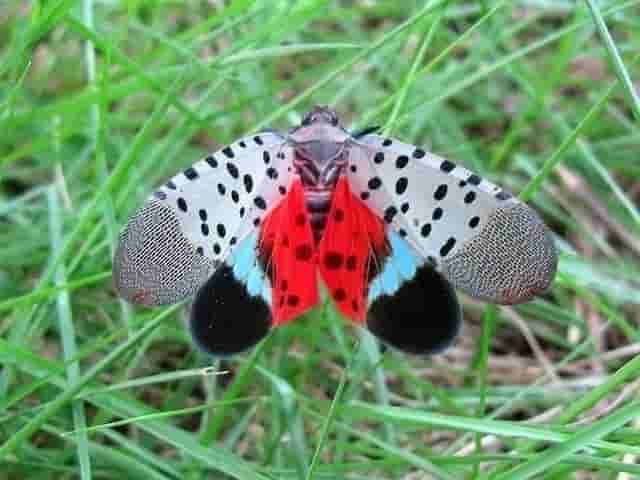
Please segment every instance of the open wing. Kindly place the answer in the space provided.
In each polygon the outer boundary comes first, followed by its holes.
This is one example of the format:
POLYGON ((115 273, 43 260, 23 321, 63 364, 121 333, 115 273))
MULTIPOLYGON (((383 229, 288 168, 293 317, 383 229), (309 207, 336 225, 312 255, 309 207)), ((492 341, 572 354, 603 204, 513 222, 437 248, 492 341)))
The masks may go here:
POLYGON ((273 203, 282 197, 282 192, 289 182, 290 174, 288 170, 293 153, 279 134, 265 133, 240 140, 203 159, 174 177, 156 191, 131 218, 122 232, 114 260, 114 282, 118 293, 129 301, 149 305, 158 305, 175 303, 193 294, 213 273, 220 264, 252 230, 273 203))
POLYGON ((420 256, 429 261, 454 286, 477 298, 501 304, 521 303, 546 290, 554 277, 557 264, 557 256, 550 232, 533 210, 492 183, 453 163, 414 146, 376 135, 364 135, 351 146, 347 174, 352 187, 369 208, 386 221, 420 256))

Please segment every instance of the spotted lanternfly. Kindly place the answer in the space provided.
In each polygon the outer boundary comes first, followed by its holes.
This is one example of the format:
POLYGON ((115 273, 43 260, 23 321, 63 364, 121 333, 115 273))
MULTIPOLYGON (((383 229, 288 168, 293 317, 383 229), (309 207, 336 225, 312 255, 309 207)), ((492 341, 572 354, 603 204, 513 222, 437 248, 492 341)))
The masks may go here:
POLYGON ((196 343, 210 354, 227 355, 246 350, 265 336, 272 327, 282 325, 308 311, 319 302, 319 281, 323 282, 338 310, 357 324, 366 326, 384 342, 409 353, 434 353, 446 347, 458 333, 461 315, 454 288, 482 300, 504 305, 525 302, 548 289, 556 270, 557 256, 550 232, 532 209, 482 177, 420 148, 374 134, 371 129, 353 135, 343 128, 333 110, 317 106, 287 135, 269 131, 245 138, 205 158, 161 186, 129 221, 121 236, 114 262, 114 280, 119 294, 130 301, 151 306, 174 303, 195 294, 189 322, 196 343))

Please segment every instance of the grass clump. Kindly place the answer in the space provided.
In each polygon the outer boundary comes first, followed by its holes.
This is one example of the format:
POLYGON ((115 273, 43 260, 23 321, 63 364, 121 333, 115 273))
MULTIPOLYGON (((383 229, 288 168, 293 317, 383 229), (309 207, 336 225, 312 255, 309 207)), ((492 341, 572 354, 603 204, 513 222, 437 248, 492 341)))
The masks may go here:
POLYGON ((367 2, 363 1, 105 2, 59 0, 50 2, 11 2, 0 5, 0 453, 3 478, 239 478, 330 478, 627 479, 639 476, 638 416, 640 265, 638 47, 639 1, 367 2), (180 306, 153 310, 135 309, 117 299, 111 285, 111 257, 119 229, 154 186, 226 143, 265 126, 288 130, 314 104, 332 104, 352 129, 379 123, 387 133, 450 157, 526 198, 554 230, 562 261, 551 293, 520 307, 485 307, 466 298, 464 332, 448 352, 425 359, 380 350, 369 336, 360 336, 326 306, 272 335, 255 350, 230 361, 213 363, 192 348, 180 306))

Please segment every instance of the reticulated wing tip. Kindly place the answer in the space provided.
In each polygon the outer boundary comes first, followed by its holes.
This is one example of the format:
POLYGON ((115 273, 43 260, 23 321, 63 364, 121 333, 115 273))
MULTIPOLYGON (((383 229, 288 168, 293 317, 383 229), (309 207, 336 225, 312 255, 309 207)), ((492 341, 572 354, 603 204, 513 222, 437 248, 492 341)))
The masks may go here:
POLYGON ((215 268, 211 259, 201 255, 181 232, 180 224, 174 212, 159 202, 152 199, 133 215, 120 236, 119 242, 114 258, 113 275, 114 285, 119 295, 131 302, 150 306, 175 303, 193 294, 215 268))
POLYGON ((477 298, 499 304, 516 304, 526 302, 548 290, 554 278, 557 269, 558 257, 551 233, 533 209, 520 202, 507 204, 497 209, 491 214, 487 223, 477 236, 468 241, 462 248, 442 264, 443 272, 454 286, 477 298))

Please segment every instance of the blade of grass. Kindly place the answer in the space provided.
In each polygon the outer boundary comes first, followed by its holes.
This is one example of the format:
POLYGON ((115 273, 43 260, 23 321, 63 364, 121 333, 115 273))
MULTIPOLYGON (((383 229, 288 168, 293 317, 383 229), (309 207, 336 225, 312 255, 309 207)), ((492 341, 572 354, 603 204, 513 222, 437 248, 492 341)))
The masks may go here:
MULTIPOLYGON (((71 306, 70 295, 64 291, 58 295, 57 304, 58 327, 62 341, 63 354, 66 364, 66 373, 69 384, 77 383, 80 377, 80 370, 78 362, 69 362, 77 353, 76 336, 71 306)), ((53 254, 58 254, 62 241, 62 215, 60 209, 57 191, 52 187, 49 191, 48 197, 49 209, 50 235, 53 254)), ((76 443, 78 460, 80 468, 79 474, 81 479, 88 480, 92 478, 91 465, 89 454, 88 436, 86 432, 79 435, 76 443)), ((74 428, 78 430, 86 430, 86 417, 84 403, 81 399, 71 401, 71 406, 74 428)), ((55 285, 65 284, 66 280, 66 270, 63 262, 57 268, 55 274, 55 285)))
POLYGON ((179 307, 175 306, 165 310, 136 332, 126 341, 120 344, 75 381, 44 409, 33 418, 23 427, 4 442, 0 447, 0 458, 5 458, 15 450, 24 441, 28 439, 59 410, 69 404, 83 388, 139 341, 152 332, 166 318, 179 307))
POLYGON ((636 91, 636 88, 632 82, 629 74, 619 53, 615 43, 612 38, 598 6, 593 0, 585 0, 586 3, 591 13, 598 32, 605 46, 607 54, 625 94, 627 98, 628 102, 637 122, 640 122, 640 99, 636 91))
POLYGON ((578 137, 590 124, 602 110, 611 96, 617 85, 617 81, 607 88, 597 101, 592 106, 576 126, 544 163, 542 167, 523 189, 520 193, 519 198, 525 202, 532 198, 541 187, 543 183, 550 175, 559 162, 563 160, 565 154, 575 143, 578 137))
POLYGON ((496 477, 495 480, 524 480, 544 471, 561 462, 571 454, 591 444, 634 419, 640 414, 640 402, 636 401, 618 409, 602 419, 585 428, 581 429, 569 438, 562 442, 537 455, 520 465, 496 477))

